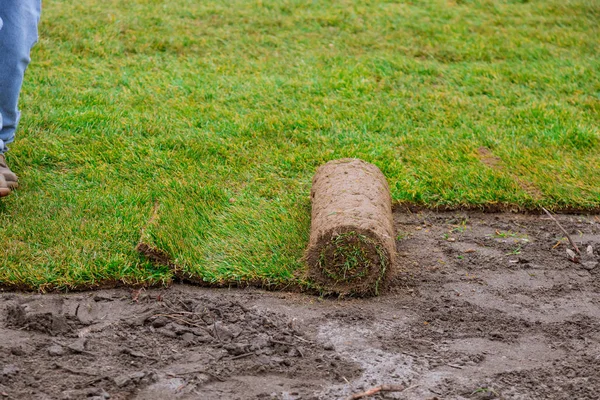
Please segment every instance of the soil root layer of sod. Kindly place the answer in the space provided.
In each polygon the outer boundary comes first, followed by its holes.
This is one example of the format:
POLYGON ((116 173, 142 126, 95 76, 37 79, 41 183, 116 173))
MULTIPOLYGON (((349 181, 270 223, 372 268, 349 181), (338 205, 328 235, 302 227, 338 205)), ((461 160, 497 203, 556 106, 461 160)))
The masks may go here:
POLYGON ((385 282, 391 268, 394 264, 396 251, 390 193, 386 178, 376 166, 358 159, 342 159, 329 162, 318 168, 313 180, 311 193, 312 209, 310 240, 306 255, 310 278, 326 292, 347 295, 365 296, 378 294, 385 282))

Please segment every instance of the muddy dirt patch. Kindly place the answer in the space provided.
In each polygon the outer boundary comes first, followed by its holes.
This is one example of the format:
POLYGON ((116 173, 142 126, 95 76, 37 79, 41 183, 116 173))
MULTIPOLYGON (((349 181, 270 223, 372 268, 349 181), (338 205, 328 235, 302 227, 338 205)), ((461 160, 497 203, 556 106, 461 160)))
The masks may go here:
MULTIPOLYGON (((565 250, 569 244, 551 220, 533 215, 462 213, 397 213, 398 251, 406 270, 396 271, 385 295, 371 299, 323 299, 295 293, 271 293, 256 289, 216 290, 185 286, 139 291, 119 289, 86 293, 44 295, 0 292, 0 399, 165 399, 242 399, 265 398, 288 399, 341 399, 381 384, 402 385, 406 390, 379 394, 373 398, 421 399, 597 399, 600 395, 600 267, 590 262, 586 265, 569 262, 565 250)), ((563 215, 558 218, 581 248, 593 247, 596 258, 600 249, 600 219, 596 216, 563 215)))

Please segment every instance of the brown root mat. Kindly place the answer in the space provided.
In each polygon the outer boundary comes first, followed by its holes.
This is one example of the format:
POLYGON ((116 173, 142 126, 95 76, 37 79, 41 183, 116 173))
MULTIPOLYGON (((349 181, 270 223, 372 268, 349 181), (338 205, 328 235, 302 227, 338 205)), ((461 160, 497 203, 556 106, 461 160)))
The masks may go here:
POLYGON ((408 270, 392 276, 389 289, 380 297, 368 299, 325 299, 294 293, 214 289, 177 285, 161 290, 117 289, 84 293, 43 295, 0 292, 0 399, 197 399, 331 399, 362 398, 419 399, 597 399, 600 392, 600 217, 594 216, 561 215, 556 217, 586 257, 578 263, 570 261, 566 251, 570 244, 553 220, 539 215, 422 212, 395 215, 396 228, 402 238, 397 249, 408 270))

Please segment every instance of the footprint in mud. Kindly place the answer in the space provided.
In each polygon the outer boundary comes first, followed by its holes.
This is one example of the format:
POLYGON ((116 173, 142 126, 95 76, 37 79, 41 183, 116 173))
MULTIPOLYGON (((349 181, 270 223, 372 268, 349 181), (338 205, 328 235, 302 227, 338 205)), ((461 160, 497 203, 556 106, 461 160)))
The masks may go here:
POLYGON ((30 351, 20 351, 17 347, 0 344, 0 369, 13 366, 16 372, 0 382, 1 392, 16 398, 36 397, 45 398, 101 398, 106 393, 112 398, 198 398, 200 392, 203 398, 250 398, 278 393, 290 399, 304 397, 325 385, 356 377, 361 371, 355 363, 344 359, 306 332, 295 317, 256 306, 248 306, 244 296, 198 295, 192 291, 184 293, 174 289, 155 297, 141 296, 136 303, 126 296, 116 296, 110 299, 80 296, 60 297, 55 303, 53 297, 41 297, 19 304, 5 304, 3 308, 4 317, 0 322, 0 335, 18 335, 30 351), (83 307, 87 310, 84 323, 77 316, 83 307))
POLYGON ((74 321, 64 315, 51 312, 28 312, 26 305, 21 305, 15 304, 9 306, 6 311, 6 321, 8 326, 25 330, 34 331, 52 336, 63 335, 69 335, 73 330, 74 321))

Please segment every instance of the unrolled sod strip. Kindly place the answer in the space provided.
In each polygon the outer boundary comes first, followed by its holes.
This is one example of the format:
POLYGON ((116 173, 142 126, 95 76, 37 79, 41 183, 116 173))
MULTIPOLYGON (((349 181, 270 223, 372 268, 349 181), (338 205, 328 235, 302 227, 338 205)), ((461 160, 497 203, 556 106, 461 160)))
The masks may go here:
POLYGON ((358 159, 342 159, 329 162, 318 168, 313 180, 311 194, 312 207, 310 240, 305 257, 309 270, 309 276, 318 287, 327 292, 343 295, 377 295, 383 286, 396 258, 396 253, 390 191, 385 177, 377 167, 358 159))

